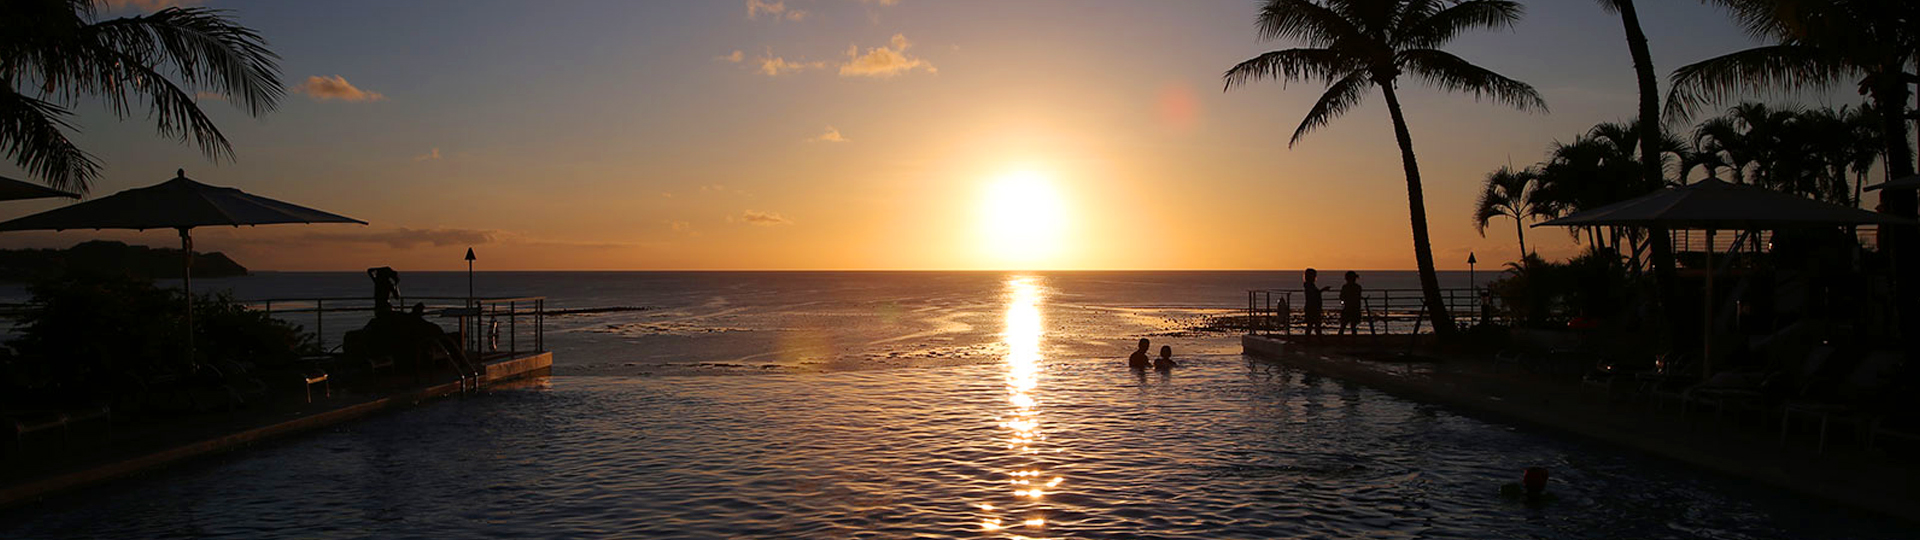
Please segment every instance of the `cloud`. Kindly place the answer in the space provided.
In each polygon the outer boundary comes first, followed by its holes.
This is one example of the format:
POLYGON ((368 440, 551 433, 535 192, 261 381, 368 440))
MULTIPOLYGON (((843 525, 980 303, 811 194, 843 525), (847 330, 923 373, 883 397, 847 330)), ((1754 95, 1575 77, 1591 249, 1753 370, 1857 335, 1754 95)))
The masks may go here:
POLYGON ((826 127, 825 132, 817 136, 806 139, 807 142, 823 142, 840 143, 849 142, 849 139, 845 138, 837 129, 830 125, 826 127))
POLYGON ((880 6, 892 6, 897 5, 899 0, 859 0, 860 3, 864 4, 880 6))
POLYGON ((751 193, 741 189, 729 187, 722 184, 712 184, 702 186, 698 189, 704 193, 735 194, 745 196, 751 196, 751 193))
POLYGON ((861 54, 858 45, 850 45, 847 55, 849 59, 846 63, 840 65, 839 72, 841 76, 888 78, 920 69, 930 73, 937 73, 937 69, 930 63, 922 59, 907 55, 906 50, 913 44, 902 34, 895 34, 890 40, 889 46, 868 48, 865 54, 861 54))
POLYGON ((414 162, 418 162, 434 160, 440 160, 442 156, 438 147, 435 148, 432 148, 430 152, 412 157, 414 162))
POLYGON ((327 232, 306 232, 295 239, 313 242, 325 242, 383 244, 396 249, 408 249, 426 245, 437 247, 481 245, 492 243, 502 235, 499 231, 449 228, 415 229, 401 227, 387 230, 327 232))
POLYGON ((310 76, 306 81, 291 88, 292 92, 305 94, 310 98, 316 101, 339 100, 351 102, 376 101, 385 100, 385 96, 377 92, 366 91, 356 87, 339 75, 329 77, 319 76, 310 76))
POLYGON ((783 19, 797 21, 805 19, 810 13, 799 9, 788 9, 785 5, 783 0, 775 0, 770 2, 763 0, 746 0, 747 15, 750 20, 756 19, 761 15, 766 15, 775 20, 783 19))
POLYGON ((759 71, 769 76, 777 76, 784 73, 791 73, 809 69, 818 69, 826 67, 826 63, 822 61, 800 61, 790 62, 781 57, 773 56, 769 50, 768 55, 755 59, 760 65, 759 71))
POLYGON ((739 50, 733 50, 730 54, 718 57, 716 59, 721 60, 731 63, 741 63, 745 59, 743 51, 739 50))
POLYGON ((737 219, 741 222, 761 226, 773 226, 790 225, 794 222, 774 212, 764 212, 752 210, 745 210, 742 215, 737 219))
POLYGON ((182 7, 200 4, 200 0, 105 0, 105 5, 110 10, 132 9, 147 12, 152 12, 171 7, 182 7))
POLYGON ((690 236, 700 236, 700 232, 695 227, 692 223, 684 221, 669 221, 668 226, 673 232, 690 236))

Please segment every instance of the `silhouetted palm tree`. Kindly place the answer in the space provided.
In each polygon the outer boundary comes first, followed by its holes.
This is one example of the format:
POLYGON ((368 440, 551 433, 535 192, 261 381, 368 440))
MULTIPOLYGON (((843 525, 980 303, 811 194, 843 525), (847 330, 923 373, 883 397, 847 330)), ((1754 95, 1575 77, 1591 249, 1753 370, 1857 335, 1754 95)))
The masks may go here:
POLYGON ((1256 18, 1259 37, 1264 40, 1299 40, 1307 46, 1268 52, 1234 66, 1223 75, 1228 89, 1262 79, 1323 81, 1327 88, 1290 138, 1289 147, 1299 142, 1304 135, 1356 107, 1371 89, 1378 88, 1386 101, 1405 170, 1414 247, 1425 303, 1437 333, 1448 336, 1456 330, 1441 298, 1431 251, 1421 178, 1396 86, 1402 74, 1445 90, 1469 92, 1526 110, 1547 108, 1533 87, 1472 64, 1439 48, 1469 30, 1510 28, 1524 13, 1521 4, 1507 0, 1467 0, 1456 2, 1427 0, 1267 0, 1256 18))
MULTIPOLYGON (((1634 0, 1597 0, 1603 9, 1620 17, 1635 72, 1638 91, 1638 126, 1641 144, 1640 157, 1640 172, 1648 183, 1656 182, 1663 176, 1662 151, 1655 146, 1666 139, 1660 126, 1659 91, 1647 38, 1640 24, 1634 0)), ((1661 302, 1670 305, 1678 300, 1675 285, 1674 261, 1667 229, 1658 227, 1649 229, 1653 264, 1661 302)), ((1680 173, 1679 182, 1685 183, 1685 170, 1680 173)))
POLYGON ((1498 217, 1506 217, 1514 220, 1520 255, 1519 260, 1524 260, 1529 253, 1524 236, 1526 219, 1540 217, 1550 217, 1552 213, 1549 206, 1537 199, 1539 172, 1531 167, 1516 171, 1509 167, 1504 167, 1486 176, 1483 190, 1477 202, 1474 218, 1475 229, 1485 238, 1485 230, 1491 219, 1498 217))
POLYGON ((216 93, 246 113, 257 116, 273 109, 287 90, 280 84, 276 55, 267 49, 261 36, 229 19, 225 11, 201 8, 168 8, 146 15, 100 20, 93 0, 8 0, 0 12, 0 99, 0 144, 15 164, 54 187, 84 192, 99 173, 100 164, 70 140, 72 110, 82 98, 96 98, 122 120, 143 108, 162 136, 195 143, 211 158, 232 158, 232 146, 197 105, 197 92, 216 93))
MULTIPOLYGON (((1849 81, 1857 82, 1880 114, 1882 145, 1890 178, 1914 174, 1913 154, 1905 122, 1909 98, 1907 68, 1913 64, 1920 41, 1920 2, 1893 0, 1704 0, 1727 8, 1750 35, 1773 43, 1687 65, 1674 72, 1666 112, 1669 120, 1683 119, 1700 109, 1747 92, 1823 89, 1849 81)), ((1912 192, 1882 195, 1888 213, 1913 218, 1917 204, 1912 192)))

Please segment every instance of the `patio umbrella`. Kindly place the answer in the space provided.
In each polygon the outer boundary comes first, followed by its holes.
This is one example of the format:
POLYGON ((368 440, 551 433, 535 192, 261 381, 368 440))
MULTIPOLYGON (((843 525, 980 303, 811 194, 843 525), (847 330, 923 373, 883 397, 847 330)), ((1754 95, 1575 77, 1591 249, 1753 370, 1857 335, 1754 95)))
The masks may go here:
POLYGON ((246 193, 234 188, 213 186, 197 182, 185 177, 183 168, 174 179, 152 186, 127 190, 108 196, 0 223, 0 231, 91 229, 177 229, 181 238, 184 261, 183 288, 187 291, 188 358, 193 353, 191 277, 192 259, 191 228, 207 226, 230 226, 296 223, 367 223, 355 219, 246 193))
POLYGON ((1920 175, 1913 175, 1870 186, 1864 188, 1865 191, 1872 191, 1886 189, 1913 189, 1920 188, 1920 175))
POLYGON ((1731 184, 1715 179, 1708 179, 1684 186, 1667 188, 1642 196, 1540 223, 1532 226, 1624 226, 1706 230, 1708 235, 1706 274, 1706 299, 1702 367, 1706 375, 1711 375, 1711 325, 1713 296, 1712 237, 1716 229, 1768 230, 1872 224, 1889 225, 1911 225, 1911 220, 1819 201, 1753 186, 1731 184))
POLYGON ((0 177, 0 201, 62 197, 78 199, 80 195, 10 178, 0 177))

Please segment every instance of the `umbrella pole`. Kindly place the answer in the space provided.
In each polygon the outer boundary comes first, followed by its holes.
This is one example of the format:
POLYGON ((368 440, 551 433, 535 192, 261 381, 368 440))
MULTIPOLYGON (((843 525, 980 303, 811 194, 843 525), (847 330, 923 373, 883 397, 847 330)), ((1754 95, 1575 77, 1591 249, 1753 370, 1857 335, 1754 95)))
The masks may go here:
POLYGON ((1705 234, 1706 240, 1705 269, 1706 273, 1705 282, 1702 341, 1703 353, 1702 361, 1703 381, 1712 377, 1712 351, 1713 327, 1714 287, 1713 280, 1715 269, 1713 262, 1713 255, 1715 250, 1713 242, 1715 230, 1709 228, 1705 234))
POLYGON ((189 229, 184 227, 177 229, 181 238, 184 262, 183 284, 186 300, 186 326, 185 330, 186 340, 186 360, 189 364, 193 363, 194 345, 193 302, 191 279, 191 271, 193 264, 193 249, 189 229))

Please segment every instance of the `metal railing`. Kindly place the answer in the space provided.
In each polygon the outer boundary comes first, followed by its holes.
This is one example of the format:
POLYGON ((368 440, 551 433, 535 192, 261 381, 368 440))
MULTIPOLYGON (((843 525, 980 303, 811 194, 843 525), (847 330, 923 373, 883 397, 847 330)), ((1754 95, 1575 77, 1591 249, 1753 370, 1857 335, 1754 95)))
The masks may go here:
MULTIPOLYGON (((409 312, 416 303, 423 307, 423 315, 429 319, 455 319, 464 348, 479 355, 494 353, 544 352, 545 296, 487 298, 445 297, 405 297, 403 305, 395 305, 396 310, 409 312), (524 341, 532 347, 524 350, 518 346, 524 341)), ((262 310, 268 315, 294 324, 305 325, 308 321, 321 349, 331 351, 330 343, 338 345, 347 331, 360 328, 371 318, 376 306, 370 297, 326 297, 322 298, 279 298, 243 301, 248 308, 262 310)))
MULTIPOLYGON (((1360 323, 1356 331, 1371 334, 1418 334, 1425 328, 1426 308, 1422 291, 1418 289, 1373 289, 1363 291, 1360 323)), ((1241 327, 1249 333, 1288 334, 1306 330, 1305 291, 1300 289, 1252 289, 1247 291, 1247 316, 1241 327)), ((1442 301, 1456 322, 1465 325, 1487 321, 1487 308, 1497 308, 1495 304, 1484 304, 1480 295, 1485 288, 1448 288, 1440 290, 1442 301)), ((1336 334, 1341 326, 1343 308, 1334 291, 1327 291, 1320 315, 1322 334, 1336 334)))

